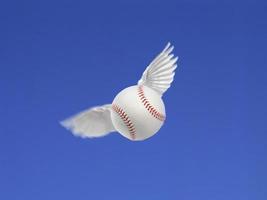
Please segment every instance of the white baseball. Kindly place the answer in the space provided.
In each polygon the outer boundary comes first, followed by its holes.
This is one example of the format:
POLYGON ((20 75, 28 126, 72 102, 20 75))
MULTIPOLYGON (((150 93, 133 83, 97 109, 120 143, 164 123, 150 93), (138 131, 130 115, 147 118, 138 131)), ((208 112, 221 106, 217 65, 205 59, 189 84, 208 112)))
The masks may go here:
POLYGON ((111 119, 114 126, 117 131, 122 135, 127 138, 131 140, 144 140, 152 136, 160 129, 164 122, 165 118, 165 107, 160 95, 155 91, 145 86, 139 86, 135 85, 127 88, 121 91, 115 98, 112 103, 111 119))
POLYGON ((174 71, 177 66, 176 62, 178 58, 172 54, 173 47, 168 43, 161 53, 157 55, 147 67, 143 73, 141 78, 135 86, 128 87, 117 94, 112 103, 100 106, 94 107, 84 111, 61 122, 63 126, 71 130, 76 135, 85 138, 101 137, 113 132, 118 132, 123 136, 133 141, 140 141, 151 137, 160 129, 164 122, 165 118, 165 107, 162 98, 163 94, 167 91, 173 81, 175 73, 174 71))

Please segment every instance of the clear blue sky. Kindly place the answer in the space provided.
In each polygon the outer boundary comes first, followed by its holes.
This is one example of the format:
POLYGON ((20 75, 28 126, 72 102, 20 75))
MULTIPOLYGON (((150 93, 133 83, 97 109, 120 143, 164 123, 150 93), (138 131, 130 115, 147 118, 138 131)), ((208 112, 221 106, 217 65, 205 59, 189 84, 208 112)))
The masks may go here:
POLYGON ((65 0, 59 1, 11 1, 0 2, 0 123, 0 200, 7 200, 147 200, 267 200, 267 131, 266 124, 267 80, 266 76, 267 70, 267 3, 263 1, 195 1, 191 0, 171 1, 134 1, 117 1, 101 2, 65 0), (100 139, 86 140, 75 137, 59 125, 59 121, 88 107, 109 103, 120 90, 137 82, 146 66, 162 49, 169 40, 175 47, 174 53, 180 57, 176 76, 171 88, 164 94, 167 116, 167 121, 160 131, 152 138, 143 142, 130 142, 116 133, 100 139))

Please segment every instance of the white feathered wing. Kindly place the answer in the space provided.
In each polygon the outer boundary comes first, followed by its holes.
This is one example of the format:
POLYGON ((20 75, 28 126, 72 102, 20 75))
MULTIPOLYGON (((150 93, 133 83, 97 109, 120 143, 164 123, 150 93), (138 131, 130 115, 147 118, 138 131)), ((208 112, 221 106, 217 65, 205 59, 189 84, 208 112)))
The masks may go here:
POLYGON ((174 48, 169 42, 166 47, 163 50, 149 65, 143 73, 142 78, 138 81, 138 85, 144 85, 149 87, 153 89, 159 93, 161 95, 169 88, 173 80, 175 74, 174 70, 175 70, 177 66, 176 62, 177 62, 178 57, 173 58, 174 55, 172 54, 171 53, 174 48))
POLYGON ((99 137, 104 136, 111 132, 115 131, 115 129, 112 123, 110 110, 111 106, 110 104, 106 104, 108 105, 99 106, 91 108, 87 110, 81 112, 61 122, 60 121, 61 125, 70 130, 74 135, 79 136, 84 138, 89 137, 87 138, 99 137))

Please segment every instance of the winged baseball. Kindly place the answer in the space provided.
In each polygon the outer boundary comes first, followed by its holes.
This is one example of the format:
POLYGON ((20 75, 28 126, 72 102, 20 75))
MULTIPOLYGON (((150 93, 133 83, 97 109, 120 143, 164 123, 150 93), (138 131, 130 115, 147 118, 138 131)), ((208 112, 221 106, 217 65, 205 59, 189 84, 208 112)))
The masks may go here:
POLYGON ((157 133, 163 124, 166 118, 165 107, 161 96, 167 91, 173 81, 175 73, 177 58, 172 54, 171 54, 174 48, 168 43, 161 53, 153 59, 153 60, 146 68, 137 84, 126 88, 117 94, 112 103, 101 106, 91 108, 61 122, 63 126, 72 131, 74 135, 91 138, 104 136, 112 132, 117 131, 123 136, 133 141, 138 141, 147 139, 157 133))

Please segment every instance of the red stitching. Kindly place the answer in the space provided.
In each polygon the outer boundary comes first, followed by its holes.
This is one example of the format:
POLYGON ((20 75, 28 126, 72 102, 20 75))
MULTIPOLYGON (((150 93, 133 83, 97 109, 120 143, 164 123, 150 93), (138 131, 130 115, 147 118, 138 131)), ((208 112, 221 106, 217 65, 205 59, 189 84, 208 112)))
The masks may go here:
POLYGON ((155 109, 150 103, 148 99, 146 97, 144 93, 143 86, 139 86, 138 89, 138 95, 141 101, 145 107, 153 117, 154 117, 161 121, 164 121, 166 117, 155 109))
POLYGON ((112 104, 112 108, 120 117, 122 119, 124 123, 127 127, 132 139, 134 140, 136 136, 135 128, 133 124, 127 115, 122 108, 121 108, 117 105, 116 104, 112 104))

